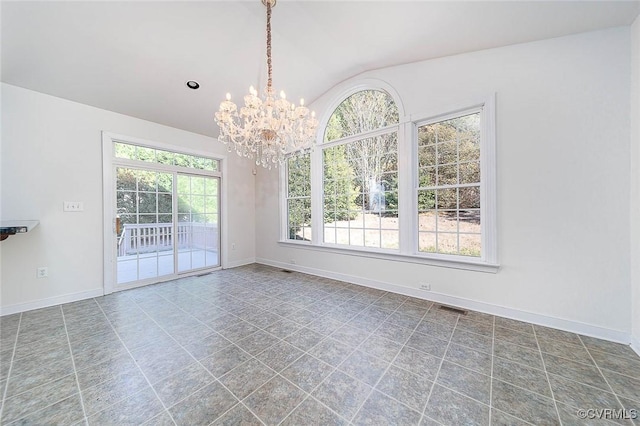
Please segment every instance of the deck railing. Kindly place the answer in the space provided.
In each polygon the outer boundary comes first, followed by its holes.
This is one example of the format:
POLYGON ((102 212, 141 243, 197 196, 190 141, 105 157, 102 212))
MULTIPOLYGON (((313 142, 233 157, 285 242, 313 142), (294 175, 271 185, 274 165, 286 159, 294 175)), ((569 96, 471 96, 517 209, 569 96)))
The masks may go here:
MULTIPOLYGON (((125 224, 118 242, 118 256, 123 256, 160 251, 172 250, 174 244, 173 223, 158 223, 156 224, 125 224)), ((208 250, 218 250, 218 226, 214 224, 209 224, 189 222, 180 222, 177 226, 176 244, 178 249, 193 248, 208 250)))

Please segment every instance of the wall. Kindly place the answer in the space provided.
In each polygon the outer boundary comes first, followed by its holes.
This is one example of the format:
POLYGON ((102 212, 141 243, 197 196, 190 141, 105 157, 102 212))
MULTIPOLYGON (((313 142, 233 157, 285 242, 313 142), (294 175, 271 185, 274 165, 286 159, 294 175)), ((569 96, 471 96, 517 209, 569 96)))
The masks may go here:
POLYGON ((631 261, 632 309, 633 314, 632 319, 633 347, 640 355, 640 17, 637 17, 631 28, 631 146, 631 234, 631 261))
POLYGON ((321 116, 340 91, 366 77, 384 80, 398 91, 407 114, 418 114, 447 104, 453 99, 481 97, 497 93, 498 219, 500 271, 494 274, 336 254, 278 244, 278 173, 261 171, 256 188, 256 208, 260 212, 260 224, 257 228, 257 259, 261 262, 349 280, 358 283, 396 290, 404 293, 620 341, 629 341, 631 319, 630 296, 629 177, 629 28, 614 29, 500 48, 372 71, 340 84, 311 105, 321 116), (432 292, 418 290, 420 281, 431 283, 432 292))
MULTIPOLYGON (((9 238, 2 243, 0 306, 3 314, 100 294, 103 286, 103 200, 101 130, 226 156, 226 147, 213 138, 168 127, 12 86, 2 83, 2 148, 1 153, 2 219, 38 219, 41 223, 33 232, 9 238), (62 208, 64 200, 84 202, 84 213, 63 213, 62 208), (49 278, 36 279, 36 267, 49 267, 49 278)), ((228 157, 226 180, 229 196, 227 210, 227 239, 229 246, 234 242, 237 249, 227 252, 227 267, 255 261, 255 242, 254 177, 251 172, 252 164, 234 155, 228 157)))

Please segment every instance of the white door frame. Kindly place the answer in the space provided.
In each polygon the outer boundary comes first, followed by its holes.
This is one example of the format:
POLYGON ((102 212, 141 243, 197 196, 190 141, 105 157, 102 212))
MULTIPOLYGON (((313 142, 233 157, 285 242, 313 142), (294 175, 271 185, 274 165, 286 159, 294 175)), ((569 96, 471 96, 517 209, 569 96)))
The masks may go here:
MULTIPOLYGON (((226 220, 227 212, 227 185, 224 177, 226 169, 226 157, 205 152, 181 147, 103 131, 102 136, 103 164, 103 289, 104 295, 119 291, 159 282, 173 280, 177 278, 201 274, 205 271, 227 268, 227 224, 226 220), (157 163, 152 163, 155 170, 166 172, 178 172, 190 174, 199 174, 220 178, 219 211, 219 234, 220 266, 206 269, 199 269, 190 273, 179 274, 174 269, 174 274, 138 281, 130 285, 116 286, 116 269, 117 265, 115 223, 115 196, 116 192, 115 169, 118 166, 145 168, 145 162, 139 162, 135 160, 115 159, 114 146, 115 141, 130 144, 219 160, 219 172, 211 173, 198 173, 198 169, 180 168, 173 166, 168 166, 157 163)), ((151 164, 146 162, 147 169, 151 164)))

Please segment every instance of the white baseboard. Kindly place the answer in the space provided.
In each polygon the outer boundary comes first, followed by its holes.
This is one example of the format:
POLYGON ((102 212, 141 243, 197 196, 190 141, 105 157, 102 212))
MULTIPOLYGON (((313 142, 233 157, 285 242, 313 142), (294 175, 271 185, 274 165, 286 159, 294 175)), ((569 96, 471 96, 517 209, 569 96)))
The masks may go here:
POLYGON ((249 264, 256 263, 256 258, 247 258, 238 260, 231 261, 227 261, 223 268, 223 269, 227 269, 234 268, 247 265, 249 264))
MULTIPOLYGON (((515 309, 435 292, 421 290, 380 281, 298 265, 275 261, 258 257, 255 262, 280 268, 338 280, 364 286, 406 295, 439 303, 531 323, 619 343, 630 344, 631 336, 627 333, 621 331, 609 329, 594 325, 552 317, 515 309)), ((638 351, 640 345, 636 344, 634 350, 638 351)))
POLYGON ((82 292, 67 294, 29 302, 11 305, 0 307, 0 316, 8 315, 27 311, 37 309, 68 303, 90 298, 103 296, 103 288, 96 289, 82 292))

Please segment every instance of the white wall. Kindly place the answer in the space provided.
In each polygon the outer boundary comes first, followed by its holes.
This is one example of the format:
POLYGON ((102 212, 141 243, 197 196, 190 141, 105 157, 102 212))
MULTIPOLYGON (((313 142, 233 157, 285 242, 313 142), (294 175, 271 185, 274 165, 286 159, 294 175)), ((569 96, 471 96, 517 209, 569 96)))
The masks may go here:
MULTIPOLYGON (((2 219, 37 219, 41 224, 31 233, 11 237, 2 242, 0 306, 3 314, 38 306, 100 294, 103 286, 103 200, 101 130, 226 156, 226 147, 212 138, 141 120, 9 85, 2 84, 2 145, 1 149, 2 219), (84 213, 63 213, 62 208, 64 200, 84 202, 84 213), (49 267, 49 278, 36 279, 36 267, 49 267)), ((237 249, 227 252, 229 266, 253 261, 255 257, 255 242, 254 177, 251 172, 251 163, 231 154, 228 158, 226 177, 229 195, 227 208, 228 244, 235 243, 237 249)))
POLYGON ((635 349, 640 355, 640 17, 637 17, 631 28, 631 146, 631 242, 631 277, 632 293, 631 297, 633 313, 632 319, 633 343, 635 349))
POLYGON ((630 99, 629 28, 614 29, 495 49, 372 71, 344 83, 330 91, 312 105, 321 116, 339 91, 363 78, 381 79, 397 89, 407 114, 417 114, 465 97, 483 97, 497 92, 498 204, 499 257, 502 268, 497 274, 484 273, 328 253, 278 244, 278 173, 260 171, 256 189, 256 209, 260 212, 256 253, 259 261, 281 266, 295 260, 292 268, 398 290, 411 294, 627 342, 631 329, 630 283, 629 190, 629 103, 630 99), (418 290, 418 282, 431 282, 433 293, 418 290))

